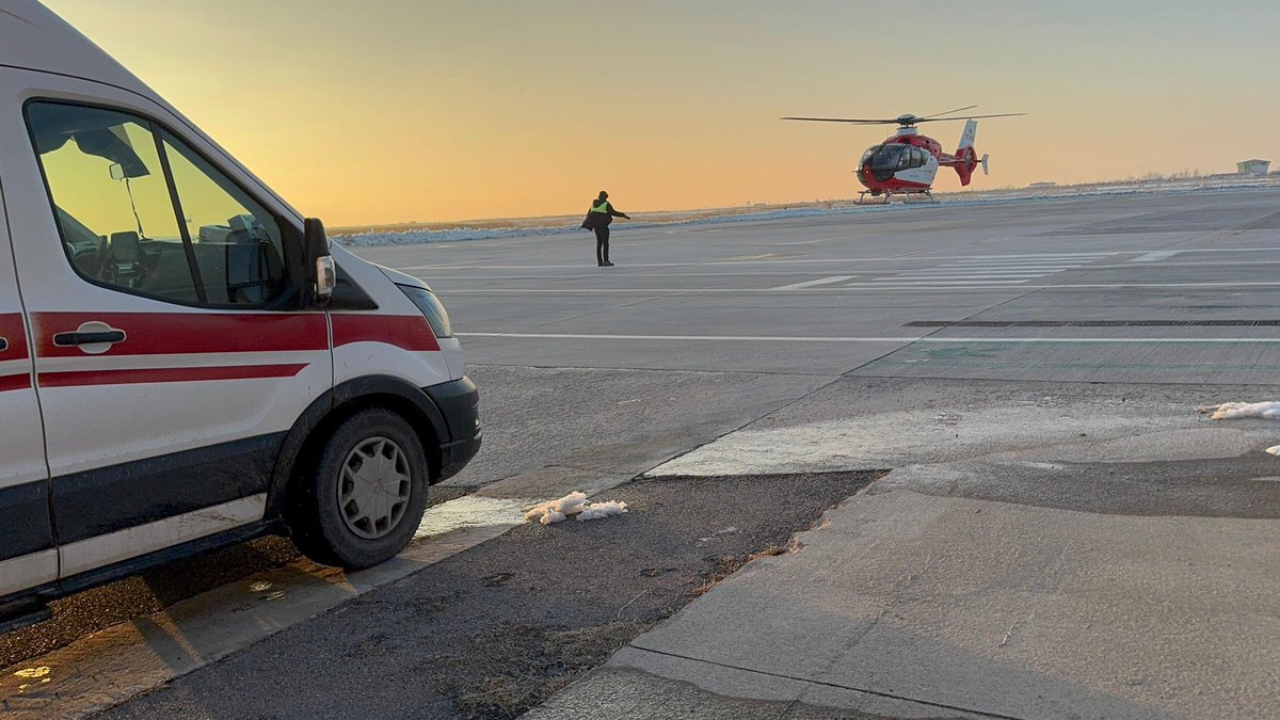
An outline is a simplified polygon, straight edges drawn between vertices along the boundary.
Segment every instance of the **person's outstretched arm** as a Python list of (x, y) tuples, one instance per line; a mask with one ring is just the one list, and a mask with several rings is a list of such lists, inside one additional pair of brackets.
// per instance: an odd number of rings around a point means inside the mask
[(629, 216), (624, 213), (616, 210), (610, 203), (608, 207), (609, 212), (612, 216), (616, 217), (620, 217), (630, 220)]

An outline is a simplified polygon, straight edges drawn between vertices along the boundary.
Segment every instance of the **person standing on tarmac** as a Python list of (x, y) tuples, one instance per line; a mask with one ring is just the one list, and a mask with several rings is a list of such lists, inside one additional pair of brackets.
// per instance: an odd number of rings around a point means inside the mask
[(610, 232), (609, 227), (613, 217), (620, 217), (630, 220), (629, 216), (614, 209), (608, 200), (608, 193), (602, 190), (592, 203), (582, 227), (590, 230), (594, 230), (597, 242), (596, 250), (598, 267), (611, 267), (615, 265), (609, 259), (609, 240)]

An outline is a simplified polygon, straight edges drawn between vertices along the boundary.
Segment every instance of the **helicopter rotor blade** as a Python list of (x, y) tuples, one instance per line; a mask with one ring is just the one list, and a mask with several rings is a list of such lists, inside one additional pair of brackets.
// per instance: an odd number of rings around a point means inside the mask
[(835, 118), (799, 117), (782, 117), (783, 120), (829, 122), (864, 125), (895, 124), (899, 123), (897, 119), (857, 119)]
[(966, 110), (976, 109), (977, 105), (972, 105), (944, 112), (932, 114), (924, 117), (921, 119), (926, 119), (939, 117), (943, 115), (948, 115)]
[(1030, 113), (1005, 113), (999, 114), (977, 115), (956, 117), (940, 118), (921, 118), (915, 122), (932, 122), (953, 121), (972, 120), (988, 118), (1019, 116), (1027, 115)]

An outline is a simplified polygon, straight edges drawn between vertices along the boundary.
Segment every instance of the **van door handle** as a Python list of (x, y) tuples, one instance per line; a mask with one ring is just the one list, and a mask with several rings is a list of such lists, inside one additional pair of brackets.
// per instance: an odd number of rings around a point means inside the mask
[(100, 332), (70, 332), (58, 333), (53, 336), (54, 345), (58, 347), (68, 347), (95, 344), (117, 344), (125, 341), (126, 337), (124, 331), (113, 330)]

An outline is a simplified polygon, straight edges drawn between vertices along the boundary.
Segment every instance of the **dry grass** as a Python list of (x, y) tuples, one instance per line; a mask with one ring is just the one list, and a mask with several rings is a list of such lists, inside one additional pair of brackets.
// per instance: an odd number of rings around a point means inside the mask
[(772, 545), (759, 552), (744, 556), (726, 556), (719, 559), (714, 568), (706, 578), (705, 582), (690, 592), (693, 597), (700, 597), (708, 592), (717, 584), (735, 573), (748, 563), (762, 557), (770, 557), (782, 555), (790, 551), (786, 546)]

